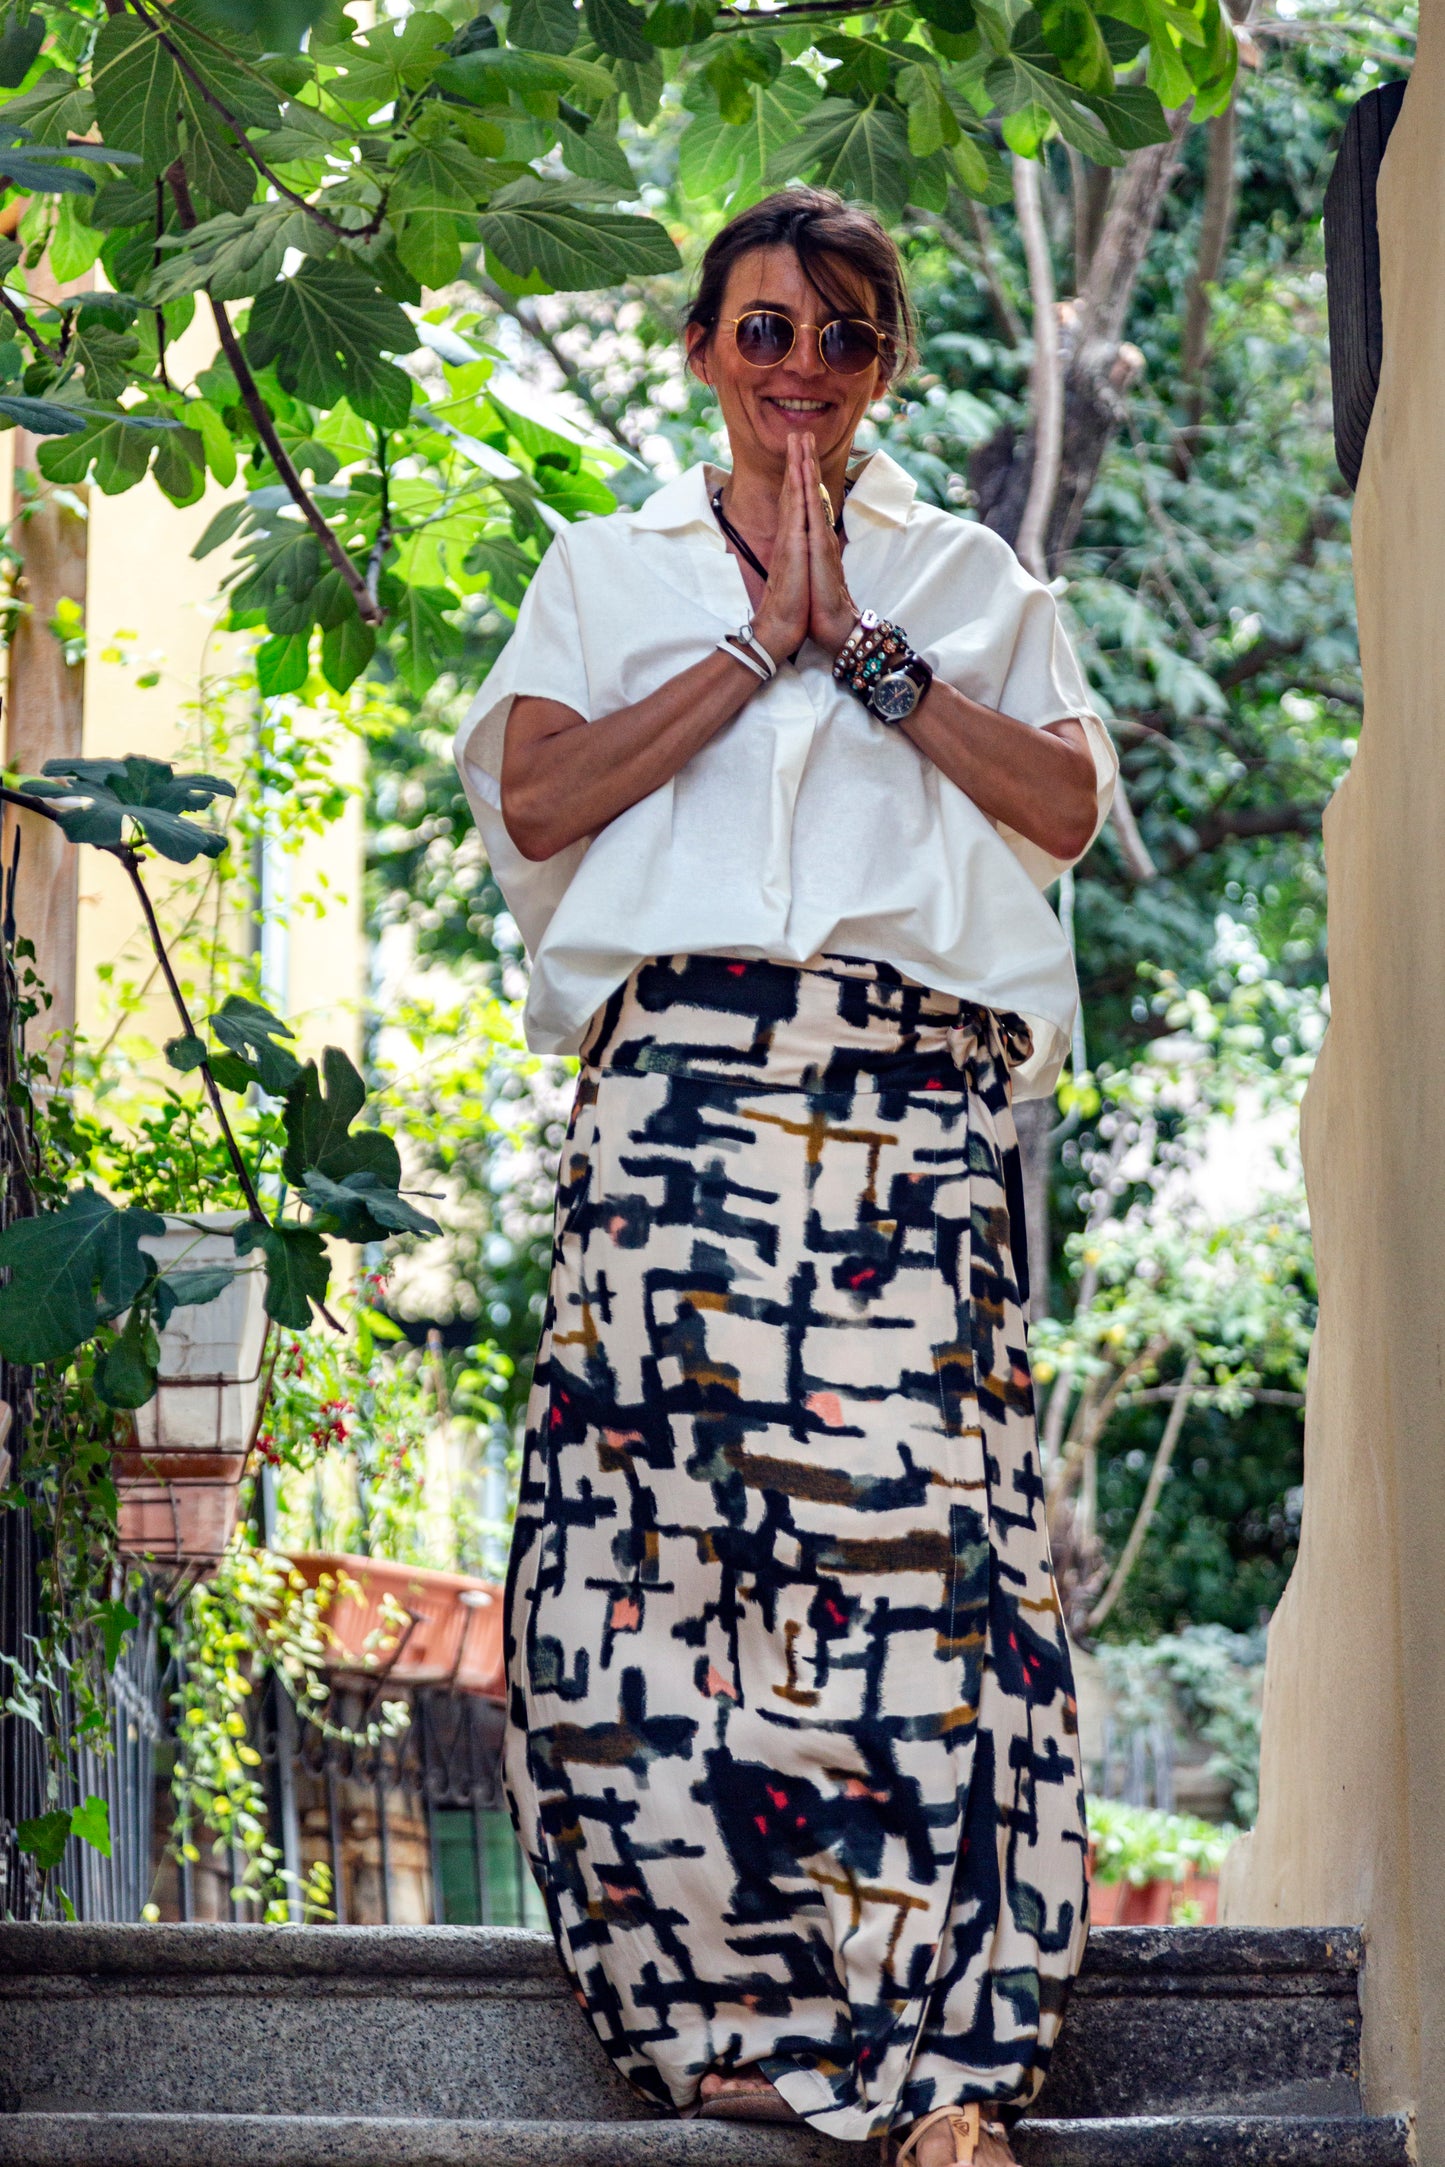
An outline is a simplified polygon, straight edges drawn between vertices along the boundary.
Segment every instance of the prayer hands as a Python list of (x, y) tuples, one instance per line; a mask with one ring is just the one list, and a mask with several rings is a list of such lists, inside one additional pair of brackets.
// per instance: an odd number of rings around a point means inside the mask
[(812, 434), (806, 431), (789, 439), (787, 467), (780, 504), (780, 519), (765, 596), (754, 619), (755, 634), (778, 662), (794, 653), (809, 636), (830, 656), (836, 655), (857, 622), (859, 612), (848, 591), (843, 568), (841, 543), (834, 526), (835, 511), (823, 482)]

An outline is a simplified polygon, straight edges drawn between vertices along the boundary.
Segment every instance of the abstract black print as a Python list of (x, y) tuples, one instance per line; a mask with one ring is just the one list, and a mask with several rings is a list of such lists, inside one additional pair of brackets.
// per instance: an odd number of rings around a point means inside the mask
[(952, 2100), (1025, 2105), (1041, 2083), (1087, 1932), (1081, 1776), (1071, 1672), (1048, 1555), (1026, 1342), (1011, 1251), (1009, 1069), (1028, 1049), (1020, 1022), (927, 990), (876, 964), (829, 956), (807, 969), (716, 956), (657, 959), (636, 971), (594, 1025), (563, 1158), (550, 1301), (532, 1401), (508, 1594), (509, 1794), (578, 1995), (615, 2063), (657, 2104), (688, 2110), (705, 2071), (758, 2064), (820, 2132), (860, 2140)]

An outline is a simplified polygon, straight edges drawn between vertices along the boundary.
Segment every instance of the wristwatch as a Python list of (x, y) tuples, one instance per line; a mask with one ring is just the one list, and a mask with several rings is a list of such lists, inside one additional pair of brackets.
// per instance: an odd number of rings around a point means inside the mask
[(913, 714), (934, 680), (931, 667), (912, 649), (901, 627), (865, 609), (832, 665), (834, 679), (860, 700), (877, 721), (898, 727)]
[(930, 688), (933, 678), (931, 666), (910, 651), (902, 662), (888, 668), (872, 681), (866, 703), (870, 712), (883, 723), (896, 726), (907, 720), (914, 712)]

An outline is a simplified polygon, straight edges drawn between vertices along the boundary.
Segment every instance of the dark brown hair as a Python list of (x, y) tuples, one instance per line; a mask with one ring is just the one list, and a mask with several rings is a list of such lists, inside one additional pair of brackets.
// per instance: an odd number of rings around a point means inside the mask
[(776, 193), (739, 213), (715, 235), (702, 258), (696, 291), (686, 321), (711, 335), (719, 321), (728, 279), (735, 264), (752, 250), (786, 245), (794, 251), (804, 274), (828, 306), (843, 315), (858, 313), (862, 299), (856, 286), (851, 291), (838, 274), (843, 267), (872, 288), (874, 316), (885, 341), (884, 361), (890, 382), (915, 360), (914, 319), (899, 251), (873, 212), (828, 190), (799, 186)]

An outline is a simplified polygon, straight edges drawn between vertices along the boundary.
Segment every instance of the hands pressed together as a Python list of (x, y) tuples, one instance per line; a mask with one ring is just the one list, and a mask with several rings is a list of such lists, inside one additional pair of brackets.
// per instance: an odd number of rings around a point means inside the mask
[(848, 592), (840, 542), (834, 523), (837, 510), (825, 489), (812, 434), (803, 432), (789, 440), (787, 468), (780, 501), (780, 518), (765, 595), (753, 619), (755, 635), (778, 663), (794, 653), (810, 637), (831, 656), (838, 654), (861, 614)]

